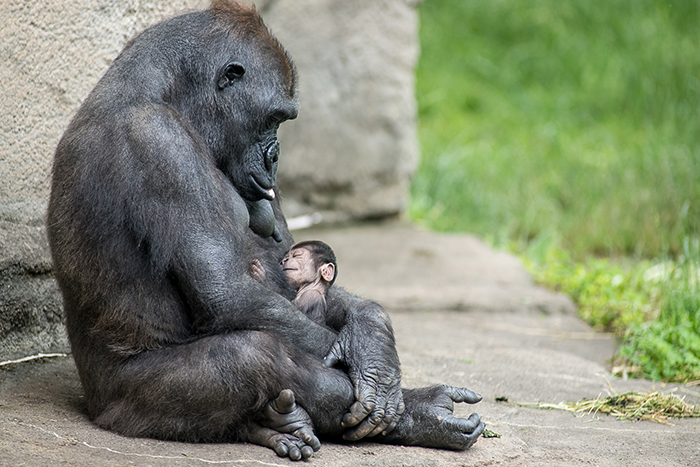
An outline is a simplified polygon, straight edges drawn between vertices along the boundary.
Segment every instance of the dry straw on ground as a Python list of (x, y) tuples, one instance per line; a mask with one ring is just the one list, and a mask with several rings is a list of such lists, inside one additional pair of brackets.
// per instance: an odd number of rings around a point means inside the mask
[(520, 404), (526, 406), (535, 406), (540, 408), (564, 410), (578, 414), (594, 414), (602, 413), (626, 420), (648, 420), (664, 424), (672, 425), (667, 419), (692, 418), (700, 418), (700, 406), (687, 404), (683, 399), (670, 392), (664, 393), (655, 392), (647, 393), (628, 392), (592, 400), (584, 400), (574, 403), (546, 404), (548, 403)]

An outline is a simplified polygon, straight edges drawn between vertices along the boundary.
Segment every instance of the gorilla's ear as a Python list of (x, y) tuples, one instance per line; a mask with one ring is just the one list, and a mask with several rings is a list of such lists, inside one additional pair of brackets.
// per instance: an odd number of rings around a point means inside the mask
[(220, 90), (231, 85), (238, 80), (243, 76), (245, 72), (245, 68), (239, 62), (234, 62), (227, 65), (222, 71), (217, 83)]

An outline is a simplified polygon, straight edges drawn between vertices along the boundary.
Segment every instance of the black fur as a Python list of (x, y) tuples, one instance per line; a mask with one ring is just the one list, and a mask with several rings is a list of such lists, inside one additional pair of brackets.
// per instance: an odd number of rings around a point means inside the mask
[[(361, 419), (345, 423), (362, 427), (350, 440), (368, 433), (367, 426), (390, 426), (403, 410), (399, 363), (388, 317), (382, 308), (333, 287), (329, 306), (335, 310), (336, 330), (313, 323), (287, 300), (293, 297), (278, 264), (293, 242), (278, 203), (268, 190), (275, 186), (278, 152), (276, 129), (282, 121), (296, 117), (296, 74), (288, 55), (266, 29), (255, 10), (234, 2), (216, 0), (210, 10), (185, 14), (155, 25), (130, 41), (79, 109), (56, 149), (47, 224), (56, 278), (63, 293), (68, 332), (90, 413), (98, 425), (128, 435), (192, 441), (247, 440), (260, 410), (284, 388), (292, 389), (299, 405), (308, 412), (318, 434), (336, 436), (344, 432), (340, 422), (357, 397), (362, 402)], [(254, 257), (262, 262), (274, 291), (264, 287), (250, 276), (249, 265)], [(404, 433), (409, 431), (411, 417), (405, 416)], [(347, 372), (327, 366), (340, 362)]]

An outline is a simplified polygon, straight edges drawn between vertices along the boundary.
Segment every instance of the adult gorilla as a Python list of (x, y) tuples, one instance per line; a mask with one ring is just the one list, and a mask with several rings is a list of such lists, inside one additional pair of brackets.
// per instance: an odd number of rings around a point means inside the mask
[[(389, 318), (381, 307), (335, 288), (329, 298), (329, 308), (336, 318), (334, 329), (316, 325), (290, 303), (293, 293), (286, 284), (278, 263), (293, 242), (274, 194), (279, 147), (275, 134), (280, 123), (297, 116), (295, 71), (291, 60), (251, 7), (223, 0), (216, 0), (209, 10), (182, 15), (153, 26), (130, 41), (78, 111), (57, 147), (47, 221), (55, 273), (64, 298), (68, 333), (91, 416), (99, 426), (128, 435), (192, 441), (246, 440), (268, 446), (294, 459), (309, 457), (320, 445), (314, 434), (355, 440), (371, 435), (385, 442), (463, 449), (472, 445), (484, 427), (476, 414), (465, 420), (452, 416), (453, 401), (477, 402), (480, 398), (469, 390), (444, 386), (402, 391), (399, 364)], [(276, 292), (266, 289), (249, 275), (251, 260), (260, 259)]]

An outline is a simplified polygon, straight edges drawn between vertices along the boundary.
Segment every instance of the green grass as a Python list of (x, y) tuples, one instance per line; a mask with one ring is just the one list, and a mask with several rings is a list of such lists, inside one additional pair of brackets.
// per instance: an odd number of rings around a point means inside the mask
[[(698, 375), (700, 290), (689, 269), (696, 268), (699, 255), (693, 256), (692, 240), (700, 237), (700, 3), (695, 0), (595, 0), (576, 2), (549, 0), (427, 0), (420, 5), (422, 54), (416, 75), (422, 160), (412, 186), (411, 218), (440, 231), (468, 231), (525, 254), (537, 280), (573, 295), (584, 318), (599, 328), (614, 329), (625, 341), (621, 354), (639, 374), (658, 379), (687, 379)], [(652, 274), (660, 268), (674, 273)]]
[(412, 188), (411, 217), (441, 231), (469, 231), (500, 240), (521, 239), (524, 243), (546, 230), (558, 233), (562, 246), (577, 256), (589, 254), (653, 256), (665, 252), (679, 252), (684, 235), (700, 232), (700, 5), (697, 1), (601, 0), (566, 2), (551, 0), (428, 0), (420, 5), (422, 55), (417, 74), (422, 162)]
[(658, 316), (662, 298), (662, 276), (656, 273), (659, 266), (649, 261), (641, 261), (624, 267), (611, 260), (603, 258), (589, 258), (580, 262), (574, 261), (566, 251), (549, 244), (543, 252), (535, 251), (542, 246), (535, 241), (522, 255), (525, 266), (533, 275), (536, 282), (568, 294), (578, 304), (580, 316), (600, 331), (614, 332), (620, 336), (626, 335), (632, 326), (639, 325)]

